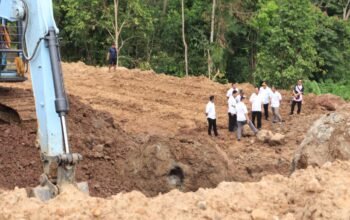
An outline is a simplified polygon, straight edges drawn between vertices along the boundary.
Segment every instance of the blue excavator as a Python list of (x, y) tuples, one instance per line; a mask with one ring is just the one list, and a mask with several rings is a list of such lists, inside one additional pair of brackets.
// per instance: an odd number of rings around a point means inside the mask
[(54, 197), (64, 190), (66, 184), (74, 185), (82, 191), (88, 193), (88, 186), (86, 182), (77, 183), (75, 179), (75, 172), (77, 164), (82, 160), (82, 156), (77, 153), (72, 153), (70, 149), (67, 131), (66, 118), (69, 108), (68, 101), (64, 86), (61, 64), (58, 36), (59, 31), (54, 20), (52, 0), (0, 0), (0, 59), (0, 82), (20, 82), (27, 79), (24, 75), (24, 63), (28, 63), (32, 82), (32, 87), (35, 103), (36, 116), (38, 123), (37, 139), (40, 146), (41, 158), (43, 169), (43, 173), (39, 179), (39, 186), (33, 188), (28, 192), (30, 196), (36, 197), (42, 200), (48, 200)]

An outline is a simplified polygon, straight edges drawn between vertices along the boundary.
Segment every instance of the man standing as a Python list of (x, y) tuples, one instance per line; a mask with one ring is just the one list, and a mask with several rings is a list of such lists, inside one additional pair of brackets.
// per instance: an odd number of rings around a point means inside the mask
[(206, 106), (206, 113), (208, 124), (208, 135), (212, 136), (211, 135), (211, 131), (213, 128), (215, 136), (218, 136), (217, 128), (216, 123), (216, 114), (214, 100), (214, 96), (210, 96), (208, 104)]
[(237, 103), (235, 98), (237, 95), (237, 91), (235, 90), (233, 90), (232, 95), (229, 97), (228, 102), (228, 110), (229, 124), (228, 128), (231, 133), (237, 129), (237, 124), (236, 107)]
[(282, 98), (281, 94), (277, 91), (276, 90), (276, 89), (273, 85), (272, 89), (271, 98), (271, 104), (273, 116), (273, 123), (280, 122), (282, 122), (282, 119), (279, 113), (280, 101), (281, 103)]
[(304, 88), (302, 84), (302, 80), (298, 80), (297, 84), (294, 88), (293, 91), (293, 98), (291, 107), (291, 111), (290, 115), (293, 115), (295, 106), (296, 104), (298, 107), (297, 114), (300, 114), (302, 105), (304, 90)]
[(239, 142), (243, 134), (243, 128), (245, 124), (248, 124), (252, 131), (256, 134), (258, 133), (258, 131), (253, 124), (249, 119), (248, 115), (248, 111), (246, 106), (244, 102), (245, 98), (245, 96), (243, 95), (241, 95), (241, 100), (237, 105), (237, 126), (238, 124), (237, 133), (237, 139)]
[[(261, 129), (261, 125), (262, 109), (262, 104), (263, 104), (261, 95), (259, 93), (259, 89), (257, 86), (255, 89), (255, 92), (251, 95), (249, 100), (252, 105), (252, 123), (253, 123), (255, 127), (256, 125), (258, 129)], [(255, 123), (255, 119), (257, 119), (257, 123)]]
[(226, 93), (227, 98), (231, 97), (233, 95), (233, 91), (235, 91), (239, 92), (239, 88), (238, 90), (237, 85), (236, 83), (232, 83), (232, 87), (227, 91), (227, 95)]
[(262, 86), (259, 91), (260, 96), (261, 95), (263, 102), (264, 112), (265, 120), (268, 120), (269, 114), (268, 110), (269, 104), (271, 93), (272, 92), (270, 88), (268, 87), (266, 82), (264, 82), (263, 81)]
[(118, 51), (115, 44), (113, 43), (111, 48), (110, 48), (108, 53), (109, 63), (109, 73), (111, 69), (112, 66), (114, 69), (114, 71), (116, 71), (116, 67), (117, 61)]

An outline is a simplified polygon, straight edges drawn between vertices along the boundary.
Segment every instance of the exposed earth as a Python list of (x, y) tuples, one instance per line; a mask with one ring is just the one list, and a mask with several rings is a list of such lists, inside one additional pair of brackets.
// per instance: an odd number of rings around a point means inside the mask
[[(65, 83), (69, 95), (71, 110), (68, 117), (69, 137), (73, 151), (81, 153), (85, 159), (78, 166), (77, 177), (79, 181), (88, 181), (91, 195), (99, 198), (88, 197), (70, 189), (46, 205), (34, 199), (27, 199), (23, 189), (12, 190), (16, 187), (32, 187), (38, 185), (38, 179), (42, 171), (38, 148), (35, 143), (36, 133), (36, 120), (27, 112), (26, 120), (21, 123), (15, 122), (0, 124), (0, 187), (3, 191), (0, 195), (0, 219), (48, 219), (52, 217), (70, 219), (91, 218), (124, 219), (128, 218), (167, 219), (273, 219), (274, 215), (278, 219), (342, 219), (349, 216), (349, 212), (335, 212), (335, 210), (349, 210), (350, 198), (348, 189), (350, 164), (345, 162), (337, 162), (322, 169), (311, 168), (305, 171), (298, 171), (288, 178), (294, 153), (303, 140), (311, 125), (323, 115), (337, 109), (344, 102), (339, 98), (309, 95), (305, 96), (302, 114), (289, 116), (289, 108), (290, 92), (282, 91), (283, 99), (281, 113), (285, 122), (281, 124), (274, 124), (269, 121), (263, 121), (263, 128), (285, 136), (283, 144), (273, 145), (261, 142), (254, 136), (245, 137), (242, 142), (237, 142), (234, 133), (227, 132), (227, 115), (226, 92), (230, 86), (215, 83), (203, 77), (177, 78), (149, 71), (131, 70), (119, 67), (115, 73), (108, 73), (107, 68), (90, 67), (80, 63), (63, 64)], [(207, 126), (204, 111), (209, 95), (215, 95), (218, 118), (219, 137), (209, 137), (206, 130)], [(19, 84), (0, 84), (6, 91), (31, 97), (30, 81)], [(254, 88), (249, 84), (239, 84), (249, 97)], [(340, 185), (336, 189), (332, 189), (332, 184)], [(11, 210), (23, 210), (19, 212), (11, 214)], [(260, 181), (264, 177), (260, 183), (237, 183)], [(268, 218), (259, 218), (255, 215), (264, 215)], [(265, 177), (271, 174), (279, 175)], [(226, 181), (235, 183), (220, 183)], [(69, 205), (77, 202), (76, 206)], [(197, 191), (193, 193), (182, 192)]]

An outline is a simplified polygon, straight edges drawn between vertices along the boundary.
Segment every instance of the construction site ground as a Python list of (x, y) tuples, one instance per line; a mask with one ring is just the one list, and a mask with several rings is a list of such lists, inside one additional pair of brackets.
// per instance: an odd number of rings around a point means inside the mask
[[(328, 184), (323, 185), (327, 201), (333, 198), (332, 184), (349, 184), (350, 163), (338, 162), (323, 169), (310, 169), (298, 172), (288, 179), (293, 153), (303, 139), (306, 132), (314, 121), (328, 111), (314, 103), (314, 95), (305, 95), (302, 114), (289, 116), (291, 94), (287, 91), (281, 91), (283, 98), (281, 114), (285, 122), (281, 124), (263, 120), (263, 128), (286, 135), (285, 144), (277, 146), (270, 146), (266, 143), (258, 142), (254, 136), (246, 137), (240, 142), (236, 141), (235, 133), (229, 133), (227, 129), (227, 105), (226, 92), (231, 86), (215, 83), (204, 77), (177, 78), (149, 71), (131, 70), (120, 68), (110, 74), (106, 68), (91, 67), (81, 63), (63, 63), (63, 69), (71, 110), (68, 117), (69, 137), (73, 151), (81, 153), (85, 159), (78, 165), (77, 176), (78, 181), (88, 181), (91, 196), (103, 198), (86, 197), (73, 189), (69, 189), (57, 198), (45, 204), (33, 199), (26, 198), (22, 189), (15, 189), (36, 186), (42, 170), (39, 149), (36, 145), (36, 126), (34, 107), (27, 108), (25, 114), (26, 120), (21, 123), (0, 123), (0, 219), (62, 219), (96, 218), (119, 219), (198, 219), (250, 219), (254, 213), (270, 215), (287, 218), (293, 216), (299, 219), (301, 213), (311, 216), (321, 210), (311, 208), (318, 205), (318, 190), (306, 188), (308, 183), (315, 185), (315, 175), (323, 175), (322, 180)], [(209, 95), (215, 95), (216, 102), (219, 137), (208, 137), (207, 132), (207, 123), (204, 111)], [(31, 83), (27, 82), (18, 84), (0, 84), (8, 93), (21, 94), (31, 100)], [(331, 208), (334, 204), (343, 205), (349, 204), (349, 190), (341, 198), (324, 206)], [(254, 90), (253, 85), (240, 83), (239, 87), (249, 96)], [(221, 183), (225, 182), (254, 182), (269, 174), (278, 174), (282, 176), (266, 177), (261, 183)], [(10, 210), (24, 210), (13, 214)], [(305, 187), (304, 191), (298, 191), (299, 186)], [(198, 191), (194, 193), (182, 193), (190, 191)], [(165, 195), (157, 196), (169, 192)]]

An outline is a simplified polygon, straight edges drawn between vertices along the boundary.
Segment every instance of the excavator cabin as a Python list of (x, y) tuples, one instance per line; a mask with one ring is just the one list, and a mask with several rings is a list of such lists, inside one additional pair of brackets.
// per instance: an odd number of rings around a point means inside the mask
[(0, 18), (0, 82), (22, 82), (28, 79), (24, 75), (25, 72), (23, 52), (23, 26), (21, 21), (14, 22), (10, 22), (5, 19)]

